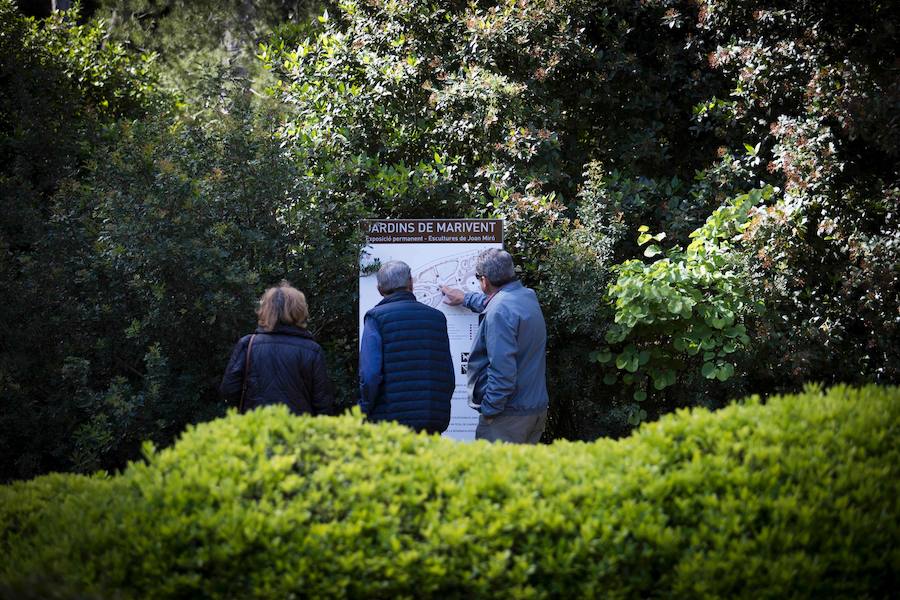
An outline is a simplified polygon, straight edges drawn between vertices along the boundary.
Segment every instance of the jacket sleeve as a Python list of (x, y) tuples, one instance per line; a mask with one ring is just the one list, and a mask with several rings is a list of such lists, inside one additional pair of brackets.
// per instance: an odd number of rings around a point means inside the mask
[(312, 407), (312, 411), (314, 415), (332, 415), (334, 412), (334, 398), (332, 384), (328, 375), (324, 351), (319, 349), (314, 360), (312, 372), (313, 376), (312, 395), (311, 401)]
[(246, 351), (249, 336), (245, 336), (236, 343), (230, 358), (220, 385), (219, 392), (221, 398), (228, 404), (238, 405), (241, 394), (243, 389), (243, 385)]
[(360, 397), (359, 403), (362, 411), (366, 415), (370, 414), (374, 407), (382, 377), (383, 358), (381, 334), (377, 323), (372, 317), (364, 319), (364, 329), (361, 341), (359, 363)]
[(517, 348), (518, 324), (516, 316), (502, 309), (490, 314), (485, 324), (485, 338), (488, 361), (487, 372), (487, 381), (481, 406), (481, 413), (487, 417), (502, 413), (507, 403), (515, 392), (517, 384)]
[(466, 292), (464, 295), (463, 306), (476, 313), (481, 313), (485, 308), (488, 302), (489, 296), (479, 292)]

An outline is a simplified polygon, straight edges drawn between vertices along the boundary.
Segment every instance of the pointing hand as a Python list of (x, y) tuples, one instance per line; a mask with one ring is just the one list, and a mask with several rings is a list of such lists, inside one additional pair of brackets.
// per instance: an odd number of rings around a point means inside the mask
[(461, 305), (465, 296), (464, 291), (446, 286), (441, 286), (441, 290), (444, 295), (444, 303), (452, 306)]

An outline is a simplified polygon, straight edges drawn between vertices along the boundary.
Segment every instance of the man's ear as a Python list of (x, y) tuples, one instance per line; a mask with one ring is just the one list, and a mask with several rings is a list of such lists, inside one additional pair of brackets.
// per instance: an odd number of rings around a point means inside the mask
[(407, 285), (407, 291), (408, 291), (412, 292), (414, 288), (413, 282), (413, 278), (411, 276), (410, 278)]

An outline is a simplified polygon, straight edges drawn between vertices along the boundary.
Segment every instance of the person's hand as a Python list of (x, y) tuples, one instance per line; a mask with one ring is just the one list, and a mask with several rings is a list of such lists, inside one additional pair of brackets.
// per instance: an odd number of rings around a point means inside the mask
[(453, 306), (460, 305), (464, 301), (465, 293), (461, 290), (445, 286), (441, 286), (441, 290), (444, 295), (444, 303)]

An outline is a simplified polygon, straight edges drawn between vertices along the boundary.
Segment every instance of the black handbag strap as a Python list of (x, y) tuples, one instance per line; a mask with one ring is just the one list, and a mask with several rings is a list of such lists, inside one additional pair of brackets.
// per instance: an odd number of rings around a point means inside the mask
[(243, 375), (242, 392), (239, 407), (239, 412), (244, 414), (245, 396), (246, 398), (247, 385), (250, 374), (251, 358), (251, 353), (252, 347), (256, 334), (252, 334), (250, 338), (248, 345), (245, 361), (245, 366)]

